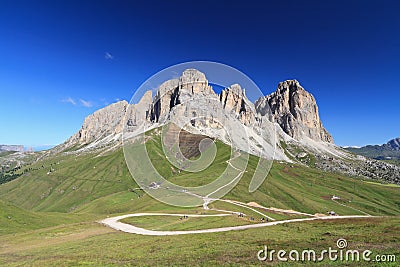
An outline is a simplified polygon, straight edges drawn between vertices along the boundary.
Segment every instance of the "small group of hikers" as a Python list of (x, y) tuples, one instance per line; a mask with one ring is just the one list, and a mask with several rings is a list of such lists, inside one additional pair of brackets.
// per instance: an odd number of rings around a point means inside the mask
[(188, 219), (188, 215), (184, 215), (183, 217), (180, 217), (180, 220), (184, 219)]
[[(268, 222), (268, 217), (265, 218), (263, 217), (259, 220), (263, 222)], [(238, 215), (238, 217), (245, 217), (245, 215), (243, 213), (239, 212)], [(253, 221), (256, 219), (253, 217), (248, 218), (252, 221)]]

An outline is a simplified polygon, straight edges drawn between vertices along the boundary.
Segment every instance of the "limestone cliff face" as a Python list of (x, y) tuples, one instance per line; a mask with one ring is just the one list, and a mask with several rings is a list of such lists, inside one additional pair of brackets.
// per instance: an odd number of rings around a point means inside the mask
[(152, 99), (152, 92), (148, 90), (137, 104), (130, 104), (126, 101), (120, 101), (107, 106), (97, 111), (85, 118), (84, 122), (80, 130), (67, 141), (67, 147), (76, 144), (88, 144), (94, 142), (111, 135), (116, 135), (121, 133), (126, 125), (131, 126), (135, 126), (142, 123), (146, 120)]
[(128, 102), (124, 101), (119, 101), (121, 102), (114, 103), (104, 108), (99, 110), (85, 118), (84, 122), (76, 137), (79, 143), (89, 143), (95, 141), (100, 138), (116, 132), (120, 129), (120, 124), (125, 114), (127, 108)]
[(125, 117), (125, 121), (124, 122), (119, 124), (120, 128), (118, 128), (118, 133), (122, 132), (126, 122), (126, 126), (129, 126), (134, 127), (142, 124), (147, 121), (150, 113), (151, 105), (153, 100), (152, 95), (152, 90), (151, 92), (150, 90), (145, 93), (137, 104), (131, 104), (127, 106)]
[(222, 91), (220, 95), (217, 95), (209, 84), (204, 74), (197, 70), (193, 69), (188, 69), (183, 72), (181, 78), (166, 81), (159, 87), (151, 108), (149, 120), (152, 122), (165, 122), (170, 112), (175, 106), (180, 105), (186, 106), (186, 113), (198, 114), (192, 110), (197, 102), (199, 110), (201, 105), (207, 104), (209, 110), (216, 110), (221, 107), (227, 111), (235, 113), (240, 120), (246, 125), (248, 125), (254, 122), (255, 112), (251, 108), (252, 104), (247, 98), (244, 91), (239, 84), (234, 84)]
[(180, 103), (177, 95), (179, 80), (177, 79), (173, 79), (165, 82), (161, 84), (151, 105), (149, 120), (152, 122), (156, 122), (160, 121), (161, 116), (166, 114), (170, 111), (172, 107)]
[(248, 100), (245, 94), (245, 90), (241, 88), (240, 84), (234, 84), (229, 87), (223, 90), (220, 95), (220, 101), (224, 109), (231, 111), (235, 113), (243, 124), (248, 125), (254, 122), (255, 118), (255, 112), (251, 108), (252, 103)]
[(234, 125), (233, 121), (241, 123), (258, 131), (264, 122), (277, 122), (284, 132), (295, 139), (300, 140), (306, 136), (314, 140), (333, 143), (332, 137), (323, 127), (319, 117), (318, 110), (314, 97), (302, 88), (296, 80), (290, 80), (279, 83), (277, 91), (261, 98), (254, 104), (249, 101), (243, 88), (238, 84), (234, 84), (223, 90), (217, 95), (209, 84), (204, 74), (194, 69), (187, 69), (182, 74), (180, 78), (169, 80), (160, 85), (153, 99), (151, 91), (146, 92), (138, 104), (130, 104), (125, 101), (117, 102), (97, 111), (85, 119), (81, 129), (66, 142), (64, 148), (79, 144), (89, 144), (107, 137), (107, 140), (120, 140), (121, 133), (126, 129), (134, 134), (142, 124), (151, 127), (155, 122), (161, 125), (170, 121), (176, 123), (180, 121), (185, 125), (189, 124), (206, 134), (208, 128), (215, 132), (227, 124)]
[(208, 81), (206, 78), (205, 74), (195, 69), (186, 69), (182, 74), (182, 75), (179, 80), (179, 91), (190, 95), (197, 94), (210, 95), (215, 94), (211, 87), (210, 85), (209, 87)]
[(166, 81), (159, 87), (151, 108), (150, 117), (150, 122), (165, 122), (165, 121), (170, 110), (174, 107), (180, 104), (184, 104), (190, 101), (195, 97), (204, 97), (202, 98), (211, 97), (215, 98), (217, 96), (210, 85), (209, 87), (208, 81), (203, 73), (195, 69), (188, 69), (184, 71), (179, 79), (174, 79)]
[(269, 117), (279, 124), (283, 131), (295, 139), (299, 140), (306, 136), (314, 140), (333, 143), (333, 139), (332, 137), (323, 126), (319, 117), (318, 108), (314, 97), (301, 86), (297, 80), (288, 80), (283, 82), (279, 83), (277, 90), (273, 93), (257, 100), (255, 105), (258, 112), (262, 112), (267, 102), (270, 107), (271, 113)]

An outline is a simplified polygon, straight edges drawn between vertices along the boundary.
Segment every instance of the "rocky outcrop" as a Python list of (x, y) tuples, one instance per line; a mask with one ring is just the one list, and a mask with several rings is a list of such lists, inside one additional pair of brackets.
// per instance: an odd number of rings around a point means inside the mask
[(243, 124), (248, 125), (254, 122), (255, 116), (254, 108), (252, 111), (251, 106), (253, 105), (247, 98), (245, 94), (245, 90), (241, 88), (240, 84), (234, 84), (229, 87), (223, 90), (222, 91), (219, 96), (220, 97), (220, 101), (224, 109), (234, 112), (238, 117)]
[(158, 122), (163, 114), (167, 114), (171, 109), (171, 108), (180, 103), (177, 93), (178, 93), (178, 89), (179, 79), (173, 79), (167, 81), (160, 85), (153, 101), (152, 100), (150, 115), (149, 120), (152, 122)]
[(119, 101), (103, 108), (86, 117), (80, 130), (67, 141), (66, 147), (76, 144), (88, 144), (102, 139), (111, 135), (116, 135), (121, 134), (124, 129), (125, 125), (134, 127), (143, 123), (146, 121), (152, 100), (152, 92), (148, 90), (137, 104), (130, 104), (126, 101)]
[(82, 126), (78, 133), (74, 136), (78, 143), (85, 144), (92, 142), (107, 136), (114, 133), (117, 133), (121, 128), (120, 124), (124, 117), (128, 105), (128, 101), (121, 101), (112, 104), (95, 112), (87, 117), (86, 117)]
[(199, 94), (208, 95), (216, 95), (210, 85), (209, 87), (208, 81), (206, 78), (205, 74), (195, 69), (188, 69), (183, 72), (181, 77), (179, 79), (179, 91), (189, 95)]
[[(204, 134), (216, 133), (213, 138), (220, 138), (218, 132), (226, 125), (233, 125), (237, 122), (250, 128), (259, 134), (273, 121), (277, 122), (285, 133), (298, 140), (306, 136), (318, 141), (333, 142), (332, 138), (323, 127), (318, 114), (318, 109), (314, 97), (303, 89), (296, 80), (291, 80), (280, 83), (276, 92), (260, 99), (254, 104), (249, 101), (243, 88), (238, 84), (234, 84), (224, 89), (218, 96), (213, 90), (204, 74), (195, 69), (187, 69), (182, 74), (180, 78), (168, 80), (161, 84), (153, 99), (151, 91), (146, 92), (138, 104), (130, 104), (125, 101), (115, 103), (97, 111), (86, 118), (80, 130), (66, 142), (66, 148), (78, 144), (88, 144), (109, 137), (106, 141), (120, 140), (121, 134), (126, 128), (130, 133), (135, 134), (141, 124), (145, 124), (150, 127), (156, 123), (160, 125), (169, 122), (173, 122), (182, 127), (188, 125), (195, 128)], [(268, 139), (272, 132), (267, 136), (261, 137)], [(241, 126), (235, 125), (236, 129)]]
[(137, 104), (130, 104), (126, 110), (125, 119), (124, 123), (119, 124), (120, 128), (118, 128), (117, 132), (122, 132), (126, 122), (126, 126), (133, 127), (140, 125), (147, 121), (148, 119), (151, 106), (153, 100), (152, 95), (152, 91), (150, 90), (145, 93)]
[(396, 184), (400, 184), (400, 167), (392, 164), (388, 164), (387, 162), (368, 158), (364, 158), (362, 157), (357, 160), (343, 160), (339, 158), (332, 157), (321, 154), (315, 153), (316, 160), (315, 167), (326, 171), (342, 173), (352, 176), (364, 177), (368, 179), (379, 180), (387, 182)]
[(204, 98), (209, 97), (216, 98), (216, 95), (211, 86), (209, 86), (208, 81), (203, 73), (195, 69), (188, 69), (184, 71), (179, 79), (174, 79), (166, 81), (159, 87), (151, 108), (150, 116), (149, 120), (152, 122), (165, 122), (168, 114), (171, 109), (176, 106), (191, 101), (195, 96)]
[(301, 86), (297, 80), (288, 80), (283, 82), (279, 83), (277, 90), (273, 93), (257, 100), (255, 104), (256, 110), (260, 113), (265, 113), (265, 106), (268, 104), (272, 113), (268, 115), (271, 119), (279, 124), (283, 131), (293, 138), (299, 140), (306, 136), (316, 141), (321, 141), (330, 143), (334, 143), (332, 137), (323, 126), (319, 117), (318, 108), (314, 97)]

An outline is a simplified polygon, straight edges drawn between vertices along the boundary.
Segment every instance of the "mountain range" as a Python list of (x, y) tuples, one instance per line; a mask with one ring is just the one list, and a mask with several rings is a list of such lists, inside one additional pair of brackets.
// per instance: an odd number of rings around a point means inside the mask
[(6, 151), (23, 152), (24, 150), (24, 146), (22, 145), (0, 145), (0, 152), (2, 151)]
[(400, 159), (400, 137), (396, 138), (389, 141), (385, 144), (379, 145), (369, 145), (361, 147), (349, 147), (345, 149), (347, 150), (357, 154), (367, 157), (381, 160)]
[[(99, 150), (108, 151), (123, 146), (123, 139), (131, 138), (141, 133), (143, 129), (150, 130), (172, 123), (192, 134), (199, 134), (219, 140), (228, 145), (257, 156), (288, 162), (295, 162), (327, 171), (343, 173), (348, 175), (399, 183), (400, 167), (351, 153), (335, 144), (333, 138), (324, 127), (319, 116), (318, 107), (314, 96), (305, 90), (297, 80), (288, 80), (279, 83), (275, 92), (259, 98), (253, 103), (247, 98), (245, 89), (238, 84), (234, 84), (222, 90), (219, 94), (215, 93), (204, 73), (194, 69), (186, 69), (179, 78), (166, 81), (153, 91), (147, 91), (137, 103), (131, 104), (126, 101), (119, 101), (94, 112), (85, 119), (80, 130), (65, 142), (48, 151), (45, 156), (61, 153), (82, 153)], [(247, 136), (246, 141), (241, 137), (245, 132)], [(225, 129), (230, 129), (231, 133), (226, 133)]]
[[(81, 148), (87, 148), (104, 145), (116, 141), (121, 141), (123, 130), (127, 129), (131, 132), (144, 125), (149, 129), (170, 122), (178, 124), (185, 118), (193, 117), (194, 113), (198, 119), (193, 122), (193, 127), (187, 125), (183, 126), (192, 131), (201, 131), (209, 135), (219, 135), (214, 131), (209, 131), (209, 128), (219, 128), (207, 120), (200, 117), (214, 116), (214, 120), (225, 120), (217, 115), (221, 113), (229, 113), (233, 116), (223, 122), (234, 123), (238, 121), (248, 129), (275, 128), (281, 140), (292, 141), (319, 143), (326, 149), (333, 147), (333, 138), (323, 126), (318, 113), (318, 107), (314, 97), (309, 93), (295, 80), (290, 80), (279, 83), (276, 92), (258, 99), (254, 104), (249, 101), (244, 91), (238, 83), (224, 89), (218, 96), (212, 89), (203, 73), (193, 69), (187, 69), (179, 79), (168, 80), (159, 86), (153, 98), (151, 91), (146, 92), (138, 104), (130, 104), (125, 101), (117, 102), (97, 111), (86, 118), (80, 130), (57, 149), (65, 149), (75, 146)], [(282, 150), (277, 155), (277, 159), (289, 160)], [(214, 136), (223, 140), (224, 136)]]

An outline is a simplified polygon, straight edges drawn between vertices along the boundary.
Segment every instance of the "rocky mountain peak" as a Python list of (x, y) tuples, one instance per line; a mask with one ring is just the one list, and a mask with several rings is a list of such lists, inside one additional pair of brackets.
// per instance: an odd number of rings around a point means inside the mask
[(239, 84), (234, 84), (229, 87), (222, 90), (219, 96), (221, 102), (224, 108), (226, 108), (230, 109), (234, 108), (236, 109), (236, 113), (239, 113), (243, 101), (243, 105), (245, 100), (244, 99), (245, 95), (244, 91)]
[(400, 150), (400, 137), (393, 139), (389, 141), (386, 145), (388, 147), (393, 150)]
[(245, 89), (242, 89), (239, 84), (234, 84), (229, 87), (221, 91), (220, 96), (219, 94), (220, 101), (224, 109), (234, 112), (238, 117), (244, 125), (248, 125), (253, 122), (255, 118), (254, 113), (251, 109), (252, 104), (247, 98), (245, 94)]
[(304, 89), (297, 80), (293, 79), (294, 80), (287, 80), (279, 83), (278, 86), (277, 90), (281, 92), (281, 93), (285, 92), (292, 93), (299, 90), (305, 91)]
[(75, 135), (71, 137), (74, 141), (85, 144), (90, 143), (100, 138), (114, 133), (120, 131), (121, 127), (120, 124), (124, 117), (128, 105), (127, 101), (123, 100), (112, 104), (98, 110), (92, 114), (85, 118), (84, 122), (80, 130)]
[(281, 126), (285, 133), (298, 140), (302, 139), (305, 136), (317, 141), (333, 143), (333, 139), (332, 137), (323, 126), (319, 116), (318, 108), (314, 96), (305, 90), (304, 89), (297, 80), (289, 80), (279, 83), (277, 90), (273, 93), (260, 99), (256, 103), (256, 107), (261, 113), (268, 102), (271, 112), (270, 117)]
[(196, 69), (186, 69), (182, 74), (180, 78), (179, 79), (180, 83), (184, 84), (191, 83), (208, 83), (205, 74)]
[(211, 87), (210, 85), (209, 87), (208, 81), (206, 78), (205, 74), (195, 69), (188, 69), (184, 71), (179, 79), (179, 91), (184, 94), (190, 94), (188, 95), (197, 94), (213, 94), (214, 92)]
[(232, 84), (231, 86), (226, 89), (226, 90), (230, 91), (235, 94), (243, 97), (244, 95), (245, 97), (245, 89), (244, 89), (238, 84)]
[(189, 101), (193, 101), (193, 98), (202, 97), (208, 97), (217, 98), (217, 96), (210, 85), (208, 83), (205, 74), (195, 69), (187, 69), (182, 74), (179, 79), (174, 79), (166, 81), (159, 87), (151, 108), (150, 115), (150, 121), (155, 122), (164, 122), (166, 119), (169, 112), (174, 107), (178, 105)]
[[(289, 80), (279, 83), (276, 92), (261, 98), (254, 104), (247, 98), (245, 91), (239, 84), (233, 84), (220, 92), (219, 96), (215, 93), (202, 72), (194, 69), (186, 69), (179, 78), (166, 81), (160, 85), (154, 98), (151, 91), (146, 92), (140, 101), (136, 104), (130, 104), (124, 101), (117, 102), (99, 110), (86, 118), (80, 130), (68, 140), (62, 147), (95, 143), (91, 146), (120, 140), (124, 128), (134, 134), (139, 126), (146, 124), (150, 127), (156, 123), (160, 125), (170, 122), (177, 122), (189, 118), (193, 127), (198, 127), (203, 133), (207, 132), (207, 127), (211, 131), (217, 132), (220, 126), (215, 122), (219, 119), (228, 123), (238, 120), (244, 125), (250, 127), (256, 127), (273, 122), (278, 123), (284, 133), (300, 141), (306, 136), (314, 140), (333, 143), (333, 139), (323, 126), (319, 117), (317, 104), (313, 96), (309, 93), (295, 80)], [(221, 116), (228, 111), (232, 116)]]

